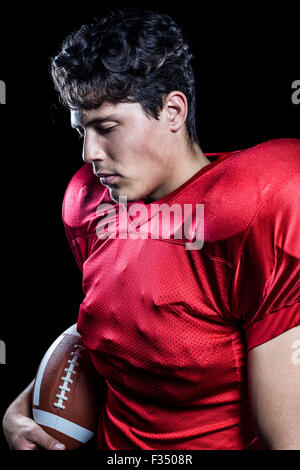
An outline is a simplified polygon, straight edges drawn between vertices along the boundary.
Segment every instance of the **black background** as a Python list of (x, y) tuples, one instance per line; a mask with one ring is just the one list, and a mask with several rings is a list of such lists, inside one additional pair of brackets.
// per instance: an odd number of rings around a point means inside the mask
[[(61, 220), (61, 209), (64, 192), (71, 177), (83, 163), (81, 159), (81, 143), (69, 124), (69, 113), (60, 106), (49, 75), (50, 58), (56, 55), (66, 34), (104, 15), (113, 7), (136, 5), (168, 13), (182, 26), (195, 57), (193, 64), (197, 81), (197, 126), (201, 147), (204, 152), (230, 151), (248, 147), (269, 139), (285, 137), (300, 137), (300, 106), (292, 103), (292, 84), (299, 76), (297, 11), (288, 4), (265, 11), (251, 2), (244, 2), (238, 7), (226, 2), (226, 6), (186, 1), (176, 4), (164, 0), (134, 2), (118, 1), (103, 3), (52, 2), (35, 6), (11, 4), (2, 12), (0, 79), (5, 81), (7, 90), (7, 104), (0, 106), (1, 131), (1, 251), (2, 282), (0, 339), (6, 343), (6, 365), (0, 365), (0, 411), (1, 417), (8, 405), (33, 378), (42, 356), (50, 344), (65, 328), (76, 322), (79, 305), (83, 297), (81, 290), (81, 276), (68, 244)], [(0, 432), (0, 449), (6, 449), (4, 438)]]

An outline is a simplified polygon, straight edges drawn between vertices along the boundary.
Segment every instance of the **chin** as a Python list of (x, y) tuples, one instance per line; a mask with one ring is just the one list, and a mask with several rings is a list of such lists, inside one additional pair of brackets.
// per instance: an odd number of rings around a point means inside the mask
[(119, 191), (115, 188), (111, 187), (113, 188), (109, 188), (110, 194), (111, 199), (117, 203), (118, 203), (120, 198), (123, 198), (124, 201), (129, 202), (136, 200), (138, 199), (136, 199), (131, 197), (130, 195), (120, 191), (119, 189)]
[(143, 199), (147, 197), (148, 192), (144, 190), (137, 190), (137, 188), (128, 188), (128, 190), (125, 189), (127, 188), (122, 188), (122, 189), (116, 185), (116, 186), (109, 187), (110, 196), (115, 202), (119, 202), (119, 199), (122, 198), (127, 202), (135, 202), (142, 201)]

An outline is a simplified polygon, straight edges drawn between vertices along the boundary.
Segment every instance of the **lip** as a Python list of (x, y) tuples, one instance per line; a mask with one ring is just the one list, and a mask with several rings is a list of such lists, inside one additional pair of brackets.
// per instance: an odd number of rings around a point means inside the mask
[(115, 174), (111, 175), (98, 173), (97, 176), (100, 177), (101, 183), (106, 184), (113, 184), (118, 176), (119, 175)]

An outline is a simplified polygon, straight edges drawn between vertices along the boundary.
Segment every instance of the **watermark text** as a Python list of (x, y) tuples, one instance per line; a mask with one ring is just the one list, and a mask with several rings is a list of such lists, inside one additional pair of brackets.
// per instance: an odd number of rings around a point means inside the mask
[(2, 80), (0, 80), (0, 104), (6, 104), (6, 86), (4, 81)]
[(292, 94), (291, 100), (294, 105), (299, 105), (300, 103), (300, 80), (294, 80), (292, 84), (292, 89), (295, 90)]
[(0, 364), (6, 364), (6, 345), (4, 341), (0, 340)]
[(176, 240), (182, 240), (185, 245), (186, 250), (198, 250), (202, 248), (204, 243), (204, 204), (158, 204), (154, 203), (148, 206), (139, 202), (131, 203), (127, 207), (127, 200), (126, 196), (120, 196), (118, 206), (107, 203), (98, 205), (97, 214), (99, 218), (96, 229), (97, 238), (103, 240), (108, 238), (117, 239), (153, 239)]
[(292, 349), (296, 350), (292, 353), (292, 361), (294, 365), (300, 365), (300, 339), (296, 339), (298, 340), (293, 341), (292, 345)]

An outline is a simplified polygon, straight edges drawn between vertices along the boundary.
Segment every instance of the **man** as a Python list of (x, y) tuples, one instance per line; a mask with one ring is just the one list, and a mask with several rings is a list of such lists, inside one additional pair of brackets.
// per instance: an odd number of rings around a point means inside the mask
[[(52, 62), (52, 75), (61, 99), (70, 109), (72, 126), (83, 136), (83, 158), (86, 163), (73, 177), (66, 191), (63, 207), (63, 219), (70, 244), (83, 275), (84, 300), (80, 306), (78, 327), (95, 367), (106, 382), (106, 396), (99, 421), (97, 444), (100, 449), (253, 449), (265, 446), (270, 449), (300, 449), (300, 377), (298, 361), (293, 360), (299, 337), (299, 193), (300, 141), (296, 139), (272, 140), (243, 151), (204, 155), (196, 138), (194, 80), (189, 49), (178, 26), (165, 14), (129, 11), (114, 14), (69, 36), (60, 53)], [(11, 449), (32, 449), (39, 445), (51, 450), (59, 444), (33, 422), (30, 413), (32, 383), (10, 406), (4, 418), (4, 431)], [(174, 213), (173, 224), (169, 223), (170, 210)]]

